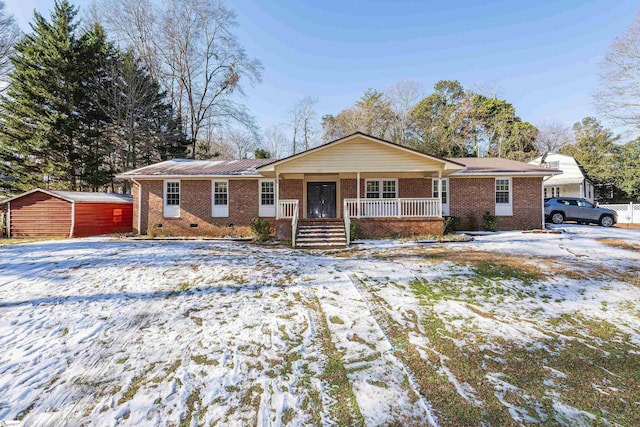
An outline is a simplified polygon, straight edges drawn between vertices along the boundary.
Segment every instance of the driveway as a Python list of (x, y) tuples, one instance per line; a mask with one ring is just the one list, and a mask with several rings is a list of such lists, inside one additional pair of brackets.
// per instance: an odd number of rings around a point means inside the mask
[(640, 230), (565, 225), (563, 234), (498, 233), (467, 243), (425, 245), (413, 242), (373, 241), (332, 253), (296, 251), (280, 247), (215, 241), (133, 241), (95, 238), (0, 246), (0, 420), (21, 420), (28, 425), (92, 424), (155, 425), (439, 425), (543, 423), (571, 425), (604, 422), (632, 425), (640, 424), (640, 281)]

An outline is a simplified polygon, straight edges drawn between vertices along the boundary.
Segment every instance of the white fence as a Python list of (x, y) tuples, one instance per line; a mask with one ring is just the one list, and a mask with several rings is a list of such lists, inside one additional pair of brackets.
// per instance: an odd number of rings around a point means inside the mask
[(640, 224), (640, 203), (630, 203), (628, 204), (598, 204), (599, 207), (611, 209), (617, 212), (618, 216), (618, 223), (623, 224)]
[(345, 199), (344, 201), (347, 208), (344, 212), (348, 212), (350, 217), (372, 218), (389, 217), (441, 217), (441, 203), (439, 198), (407, 198), (405, 199), (359, 199)]

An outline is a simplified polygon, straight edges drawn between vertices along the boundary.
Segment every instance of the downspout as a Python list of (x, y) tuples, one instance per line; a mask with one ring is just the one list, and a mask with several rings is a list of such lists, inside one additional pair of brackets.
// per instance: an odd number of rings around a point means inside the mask
[(7, 234), (8, 238), (11, 238), (11, 205), (10, 207), (11, 202), (8, 202), (7, 205)]
[(75, 221), (75, 208), (76, 202), (74, 201), (72, 201), (71, 220), (71, 225), (69, 233), (69, 238), (72, 238), (74, 233)]
[(141, 184), (134, 179), (132, 177), (132, 181), (136, 186), (137, 184), (139, 194), (138, 199), (138, 213), (137, 224), (138, 226), (137, 235), (141, 235), (141, 212), (142, 188)]
[(540, 228), (544, 229), (545, 227), (545, 217), (544, 198), (544, 183), (545, 179), (543, 178), (541, 185), (541, 199), (542, 203), (541, 210), (541, 218), (542, 220), (541, 225), (542, 227)]

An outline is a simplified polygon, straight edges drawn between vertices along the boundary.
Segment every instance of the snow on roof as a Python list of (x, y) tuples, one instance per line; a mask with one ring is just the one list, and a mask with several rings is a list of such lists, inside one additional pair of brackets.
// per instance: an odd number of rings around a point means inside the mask
[(462, 171), (458, 171), (453, 175), (494, 174), (498, 173), (503, 174), (511, 173), (516, 174), (546, 175), (547, 176), (562, 173), (557, 170), (517, 161), (500, 158), (488, 157), (479, 158), (473, 157), (466, 157), (464, 158), (455, 158), (449, 159), (467, 166)]
[(112, 193), (90, 192), (79, 192), (55, 190), (47, 190), (47, 192), (65, 199), (76, 202), (95, 203), (132, 203), (133, 199), (131, 195), (116, 194)]
[(173, 159), (119, 174), (117, 178), (133, 178), (163, 176), (235, 176), (262, 177), (255, 169), (278, 160), (276, 159), (253, 159), (231, 160), (203, 160), (181, 159)]
[(130, 195), (96, 192), (81, 192), (57, 190), (47, 190), (37, 188), (0, 202), (3, 204), (36, 192), (40, 192), (64, 199), (70, 202), (91, 203), (133, 203), (133, 197)]

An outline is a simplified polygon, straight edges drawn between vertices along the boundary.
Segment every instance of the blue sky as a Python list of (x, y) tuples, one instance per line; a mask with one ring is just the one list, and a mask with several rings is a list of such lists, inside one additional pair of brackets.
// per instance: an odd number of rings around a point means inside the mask
[[(640, 4), (632, 1), (447, 1), (389, 1), (238, 0), (226, 3), (237, 11), (239, 26), (236, 32), (249, 54), (261, 60), (265, 68), (262, 84), (247, 90), (246, 104), (262, 126), (286, 121), (287, 114), (296, 100), (306, 95), (318, 98), (318, 115), (337, 112), (352, 105), (369, 88), (384, 89), (405, 78), (422, 83), (429, 93), (435, 82), (442, 79), (458, 79), (466, 89), (482, 85), (496, 85), (501, 96), (514, 104), (518, 115), (534, 124), (546, 121), (558, 120), (570, 126), (585, 116), (596, 114), (591, 104), (591, 95), (597, 84), (598, 63), (602, 60), (609, 44), (629, 26), (640, 9)], [(34, 8), (47, 16), (54, 0), (5, 0), (7, 10), (15, 15), (22, 28), (27, 30)], [(81, 8), (90, 2), (75, 1)]]

